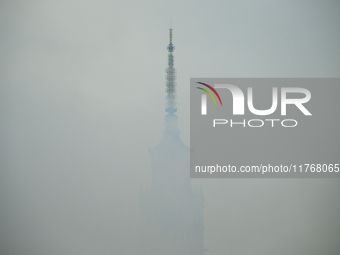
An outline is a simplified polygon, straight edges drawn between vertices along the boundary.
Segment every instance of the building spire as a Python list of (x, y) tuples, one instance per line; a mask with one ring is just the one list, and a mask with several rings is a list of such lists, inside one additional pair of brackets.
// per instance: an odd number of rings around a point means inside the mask
[(176, 71), (174, 67), (174, 59), (173, 52), (175, 48), (172, 42), (172, 32), (173, 30), (170, 23), (169, 34), (169, 45), (167, 46), (168, 54), (168, 66), (166, 69), (166, 81), (165, 86), (166, 84), (166, 107), (165, 109), (168, 114), (165, 117), (165, 125), (164, 136), (167, 137), (179, 138), (179, 131), (177, 126), (177, 122), (178, 118), (175, 114), (177, 110), (176, 103)]
[(166, 112), (170, 113), (174, 113), (177, 111), (176, 104), (176, 71), (174, 67), (174, 59), (173, 52), (175, 48), (172, 42), (172, 32), (173, 30), (170, 23), (169, 34), (169, 45), (167, 46), (168, 54), (168, 66), (166, 69), (166, 95), (167, 99), (166, 106)]

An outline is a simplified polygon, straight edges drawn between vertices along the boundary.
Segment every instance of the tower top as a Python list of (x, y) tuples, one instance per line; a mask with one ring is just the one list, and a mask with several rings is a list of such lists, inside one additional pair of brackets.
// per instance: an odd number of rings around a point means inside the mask
[(168, 66), (166, 69), (166, 84), (165, 82), (166, 88), (166, 96), (167, 100), (166, 107), (166, 112), (170, 113), (171, 114), (175, 113), (177, 111), (176, 106), (176, 71), (174, 65), (174, 57), (173, 52), (175, 48), (172, 42), (172, 33), (173, 29), (171, 27), (169, 30), (169, 45), (167, 46), (168, 54)]
[(171, 134), (177, 137), (179, 133), (177, 126), (177, 117), (174, 113), (177, 111), (176, 102), (176, 71), (174, 65), (174, 57), (173, 52), (175, 48), (172, 42), (172, 32), (173, 30), (170, 25), (169, 32), (169, 45), (167, 46), (168, 54), (168, 65), (166, 69), (166, 80), (165, 84), (166, 88), (165, 87), (166, 95), (166, 107), (165, 109), (168, 114), (165, 117), (165, 134)]
[(173, 29), (171, 26), (169, 29), (169, 44), (167, 48), (169, 52), (173, 52), (175, 48), (172, 42), (172, 33)]

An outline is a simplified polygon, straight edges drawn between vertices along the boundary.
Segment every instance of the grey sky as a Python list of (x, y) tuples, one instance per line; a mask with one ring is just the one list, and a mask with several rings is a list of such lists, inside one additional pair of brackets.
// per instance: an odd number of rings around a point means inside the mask
[[(149, 148), (155, 147), (162, 137), (165, 99), (165, 70), (167, 63), (167, 51), (169, 22), (172, 17), (175, 66), (177, 70), (178, 112), (182, 140), (189, 145), (189, 77), (339, 77), (340, 65), (340, 1), (186, 1), (105, 1), (99, 0), (19, 1), (0, 1), (0, 122), (1, 159), (0, 186), (0, 250), (3, 255), (88, 254), (138, 254), (134, 239), (138, 220), (138, 191), (141, 186), (148, 187), (151, 181)], [(339, 250), (340, 222), (340, 180), (323, 179), (317, 180), (243, 180), (210, 179), (192, 181), (194, 188), (203, 183), (205, 199), (205, 244), (210, 251), (208, 255), (229, 254), (230, 250), (236, 255), (282, 254), (337, 255)]]

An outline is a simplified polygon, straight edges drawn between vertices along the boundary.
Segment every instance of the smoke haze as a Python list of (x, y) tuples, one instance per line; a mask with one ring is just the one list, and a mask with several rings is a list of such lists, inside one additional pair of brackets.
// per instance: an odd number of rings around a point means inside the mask
[[(180, 134), (183, 142), (189, 146), (189, 77), (339, 77), (340, 63), (340, 2), (334, 1), (212, 1), (112, 1), (98, 0), (20, 1), (0, 1), (0, 32), (1, 37), (0, 60), (0, 255), (139, 254), (136, 231), (139, 223), (138, 195), (141, 187), (151, 187), (151, 159), (148, 150), (155, 147), (161, 140), (164, 127), (165, 105), (165, 69), (167, 65), (168, 26), (172, 17), (175, 64), (177, 71), (177, 99)], [(340, 181), (335, 179), (201, 179), (192, 181), (193, 188), (203, 185), (204, 205), (205, 245), (209, 255), (229, 254), (238, 255), (286, 255), (338, 255), (340, 248)]]

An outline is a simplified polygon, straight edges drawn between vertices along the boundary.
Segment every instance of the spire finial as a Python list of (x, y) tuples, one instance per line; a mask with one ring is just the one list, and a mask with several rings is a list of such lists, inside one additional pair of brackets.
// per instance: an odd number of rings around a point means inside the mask
[[(170, 28), (169, 33), (169, 44), (167, 48), (168, 50), (168, 66), (166, 70), (166, 83), (167, 101), (166, 112), (170, 113), (174, 113), (177, 112), (175, 98), (176, 100), (176, 71), (174, 67), (174, 59), (173, 52), (175, 48), (172, 42), (172, 28)], [(171, 18), (170, 21), (171, 23)]]

